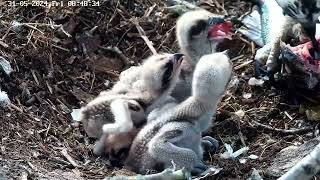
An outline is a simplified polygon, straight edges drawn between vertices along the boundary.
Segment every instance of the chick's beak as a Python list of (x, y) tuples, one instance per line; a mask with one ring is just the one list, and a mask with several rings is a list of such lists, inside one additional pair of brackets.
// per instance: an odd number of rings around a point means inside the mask
[(232, 38), (231, 34), (232, 36), (231, 30), (232, 32), (233, 24), (229, 21), (225, 21), (225, 22), (213, 25), (210, 29), (208, 33), (208, 36), (209, 40), (214, 40), (227, 39), (231, 40)]
[(176, 53), (172, 56), (174, 56), (174, 62), (178, 61), (182, 61), (183, 58), (182, 58), (184, 55), (180, 53)]
[(173, 70), (176, 71), (178, 70), (180, 66), (183, 59), (183, 57), (184, 55), (180, 53), (175, 53), (173, 56)]

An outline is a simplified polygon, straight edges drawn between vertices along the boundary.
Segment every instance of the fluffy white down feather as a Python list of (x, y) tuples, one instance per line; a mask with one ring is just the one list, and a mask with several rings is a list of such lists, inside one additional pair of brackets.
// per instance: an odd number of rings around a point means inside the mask
[(0, 107), (6, 107), (10, 104), (10, 100), (6, 92), (0, 90)]

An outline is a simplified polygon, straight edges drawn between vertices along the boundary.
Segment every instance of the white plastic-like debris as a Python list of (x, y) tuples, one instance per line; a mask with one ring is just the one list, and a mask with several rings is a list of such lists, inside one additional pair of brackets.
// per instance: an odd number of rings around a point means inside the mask
[(233, 92), (234, 92), (238, 89), (240, 82), (239, 78), (236, 76), (234, 76), (232, 77), (227, 89), (232, 91)]
[(233, 158), (232, 159), (236, 158), (242, 154), (247, 153), (249, 149), (248, 147), (244, 147), (234, 152), (233, 153), (233, 148), (228, 144), (226, 143), (224, 144), (226, 148), (226, 152), (225, 152), (219, 156), (222, 158), (227, 159)]
[(6, 92), (0, 90), (0, 107), (5, 107), (9, 106), (11, 102)]
[(233, 153), (233, 149), (231, 145), (226, 143), (224, 144), (226, 149), (229, 154), (232, 154)]
[(73, 109), (71, 113), (71, 114), (73, 121), (77, 121), (77, 122), (81, 121), (81, 117), (80, 119), (81, 115), (81, 111), (83, 110), (79, 109)]
[(257, 79), (253, 77), (249, 79), (248, 84), (251, 86), (263, 86), (263, 85), (265, 81), (262, 79)]
[(13, 70), (11, 66), (9, 61), (7, 61), (4, 57), (0, 56), (0, 70), (4, 71), (7, 75), (11, 75), (10, 74)]
[[(316, 31), (315, 38), (318, 39), (320, 38), (320, 23), (317, 23), (316, 26)], [(320, 18), (319, 17), (319, 19), (320, 19)]]
[(263, 76), (262, 79), (265, 81), (269, 81), (271, 79), (267, 76)]
[(252, 93), (243, 93), (243, 98), (248, 99), (250, 99), (252, 97)]
[(230, 144), (225, 143), (224, 145), (226, 149), (226, 151), (220, 155), (221, 158), (226, 159), (230, 159), (233, 152), (233, 149)]
[(259, 171), (254, 168), (253, 169), (252, 173), (250, 177), (251, 178), (246, 179), (249, 180), (262, 180), (264, 179), (260, 176)]
[(209, 166), (209, 168), (202, 173), (197, 177), (193, 177), (192, 179), (195, 180), (200, 180), (206, 178), (206, 177), (215, 175), (219, 173), (223, 168), (213, 167), (215, 166)]
[(239, 117), (242, 118), (245, 116), (245, 112), (243, 110), (239, 110), (234, 113)]
[(232, 154), (232, 157), (235, 158), (241, 155), (242, 154), (247, 153), (249, 149), (249, 147), (244, 147), (236, 151)]
[(105, 80), (104, 85), (106, 88), (110, 88), (111, 86), (111, 82), (109, 80)]
[(245, 164), (249, 159), (253, 160), (258, 159), (258, 156), (251, 154), (253, 155), (250, 155), (247, 157), (240, 158), (239, 161), (241, 164)]
[(245, 164), (247, 161), (247, 159), (245, 158), (240, 158), (239, 161), (241, 164)]
[(11, 29), (16, 32), (17, 32), (21, 31), (22, 27), (22, 24), (20, 22), (13, 20), (11, 24)]
[(248, 158), (253, 160), (258, 159), (258, 156), (253, 154), (252, 154), (248, 156)]

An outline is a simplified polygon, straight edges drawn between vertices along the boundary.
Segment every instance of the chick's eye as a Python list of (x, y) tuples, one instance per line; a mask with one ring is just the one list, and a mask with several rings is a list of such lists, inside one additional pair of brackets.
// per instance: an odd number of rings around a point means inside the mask
[(204, 31), (207, 25), (207, 24), (204, 20), (200, 20), (198, 21), (191, 27), (190, 32), (190, 36), (191, 38), (195, 36), (200, 35), (200, 33)]

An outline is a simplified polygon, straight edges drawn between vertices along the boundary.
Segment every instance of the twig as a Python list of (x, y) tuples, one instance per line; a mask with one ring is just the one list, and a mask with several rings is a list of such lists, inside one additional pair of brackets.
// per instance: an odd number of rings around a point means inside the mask
[(46, 34), (44, 32), (40, 30), (36, 27), (31, 25), (28, 23), (23, 23), (20, 25), (24, 25), (30, 28), (39, 32), (43, 35)]
[(28, 44), (29, 44), (31, 40), (34, 33), (34, 29), (32, 29), (29, 34), (28, 37), (27, 45)]
[(165, 170), (159, 173), (155, 174), (146, 175), (128, 176), (121, 176), (111, 177), (106, 177), (105, 180), (107, 179), (110, 180), (152, 180), (156, 179), (160, 180), (173, 179), (187, 179), (191, 178), (190, 174), (185, 170), (184, 169), (175, 171), (171, 169), (165, 169)]
[(63, 33), (68, 37), (69, 37), (69, 38), (73, 36), (71, 35), (66, 31), (64, 29), (62, 25), (61, 24), (60, 28)]
[(295, 119), (286, 111), (283, 113), (291, 120)]
[(1, 41), (3, 41), (9, 33), (12, 28), (13, 27), (9, 27), (4, 35), (1, 39)]
[(32, 169), (35, 171), (39, 171), (38, 170), (31, 162), (27, 161), (27, 163), (31, 168)]
[(37, 85), (39, 86), (40, 84), (38, 80), (34, 70), (31, 70), (31, 73)]
[(250, 121), (256, 126), (264, 129), (273, 131), (284, 134), (298, 134), (308, 132), (314, 129), (312, 127), (308, 127), (299, 129), (288, 129), (290, 130), (282, 129), (274, 128), (270, 126), (262, 124), (256, 121), (252, 120)]
[(51, 95), (52, 93), (53, 95), (53, 90), (48, 81), (46, 79), (45, 83), (46, 81), (46, 85)]
[(133, 22), (135, 25), (141, 37), (145, 42), (154, 55), (158, 54), (153, 46), (153, 44), (148, 38), (146, 35), (145, 31), (142, 28), (139, 24), (138, 20), (139, 19), (135, 18), (134, 17)]
[(221, 9), (222, 9), (222, 10), (224, 13), (224, 15), (228, 15), (228, 13), (225, 9), (224, 6), (220, 5), (220, 4), (217, 0), (213, 0), (214, 4), (215, 2), (216, 7), (217, 7)]
[(61, 153), (70, 163), (71, 164), (75, 167), (80, 167), (73, 159), (68, 153), (66, 149), (63, 149), (62, 148)]
[(157, 49), (159, 50), (163, 45), (163, 44), (168, 42), (174, 29), (175, 29), (175, 26), (173, 27), (168, 31), (167, 31), (164, 39), (161, 43)]
[(24, 113), (24, 111), (20, 108), (12, 103), (10, 103), (10, 107), (17, 111), (21, 113)]
[(248, 60), (250, 61), (247, 61), (239, 65), (234, 68), (236, 70), (238, 70), (248, 65), (254, 61), (252, 60)]
[(183, 0), (168, 0), (169, 3), (173, 5), (183, 5), (187, 7), (187, 8), (192, 10), (195, 9), (199, 9), (199, 7), (193, 4)]
[(60, 49), (67, 52), (69, 52), (71, 51), (67, 49), (54, 44), (51, 45), (54, 47)]
[(115, 47), (119, 46), (120, 42), (124, 39), (125, 35), (130, 31), (132, 31), (130, 30), (134, 27), (131, 25), (123, 34), (120, 38), (119, 40), (115, 46)]
[(144, 17), (149, 17), (152, 12), (157, 5), (156, 3), (146, 11)]
[(251, 50), (252, 54), (255, 54), (255, 48), (256, 50), (255, 46), (255, 43), (251, 41)]
[(250, 46), (252, 45), (251, 42), (250, 42), (242, 37), (243, 36), (238, 36), (239, 39)]
[(238, 56), (233, 58), (229, 61), (233, 62), (244, 57), (244, 55), (240, 55)]
[(8, 48), (9, 46), (9, 45), (0, 40), (0, 45), (4, 47), (4, 48)]
[[(61, 28), (62, 32), (65, 34), (67, 35), (65, 36), (71, 37), (71, 35), (63, 29), (63, 25), (59, 24), (61, 25), (54, 25), (53, 23), (49, 24), (41, 23), (19, 23), (19, 26), (25, 26), (30, 28), (39, 32), (43, 35), (45, 34), (44, 32), (37, 28), (37, 27), (41, 26), (50, 27), (53, 29), (57, 28)], [(1, 38), (2, 42), (6, 37), (12, 28), (14, 26), (10, 26), (12, 27), (9, 27), (7, 31), (3, 37)], [(8, 25), (10, 24), (8, 23), (3, 23)]]
[(96, 78), (95, 73), (93, 73), (93, 77), (91, 83), (89, 91), (91, 93), (94, 85), (95, 79)]

